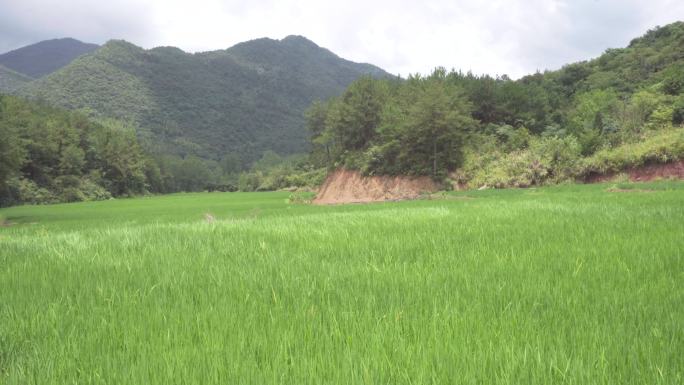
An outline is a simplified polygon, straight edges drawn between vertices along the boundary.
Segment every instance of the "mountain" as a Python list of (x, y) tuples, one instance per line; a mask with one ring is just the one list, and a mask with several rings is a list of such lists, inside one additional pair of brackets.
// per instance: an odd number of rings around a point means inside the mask
[(59, 39), (47, 40), (11, 51), (0, 55), (0, 65), (20, 73), (34, 78), (38, 78), (44, 76), (61, 68), (70, 63), (79, 56), (95, 51), (99, 46), (95, 44), (84, 43), (75, 39), (69, 38)]
[(53, 72), (62, 67), (68, 64), (78, 57), (96, 50), (99, 46), (95, 44), (84, 43), (80, 41), (70, 38), (64, 38), (44, 41), (17, 49), (0, 55), (0, 65), (4, 66), (17, 72), (34, 78), (38, 78)]
[(33, 79), (27, 76), (14, 71), (10, 69), (0, 65), (0, 93), (12, 93), (19, 89), (25, 85)]
[(159, 47), (147, 50), (121, 40), (112, 40), (90, 54), (81, 57), (52, 74), (33, 82), (22, 91), (23, 95), (61, 107), (88, 110), (96, 117), (111, 117), (135, 122), (140, 128), (140, 136), (156, 146), (158, 152), (183, 156), (191, 155), (217, 160), (229, 153), (237, 154), (245, 164), (258, 159), (265, 150), (272, 150), (284, 155), (307, 150), (308, 135), (303, 115), (305, 110), (313, 101), (338, 95), (353, 81), (361, 76), (390, 77), (388, 73), (372, 65), (355, 63), (344, 59), (300, 36), (290, 36), (281, 40), (259, 39), (238, 44), (226, 50), (190, 54), (173, 47)]

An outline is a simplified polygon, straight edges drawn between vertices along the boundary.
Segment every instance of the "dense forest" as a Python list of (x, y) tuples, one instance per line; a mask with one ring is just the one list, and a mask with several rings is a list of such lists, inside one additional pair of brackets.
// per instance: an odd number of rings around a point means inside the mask
[(229, 155), (217, 161), (210, 161), (193, 156), (182, 157), (156, 152), (154, 145), (138, 138), (135, 126), (112, 119), (93, 120), (82, 113), (59, 109), (13, 96), (0, 95), (0, 198), (0, 206), (24, 203), (35, 204), (97, 200), (153, 193), (166, 193), (184, 191), (237, 191), (272, 190), (285, 186), (313, 186), (323, 180), (325, 170), (314, 170), (305, 155), (281, 156), (272, 151), (266, 151), (261, 158), (253, 163), (248, 171), (244, 171), (239, 158)]
[(0, 66), (0, 92), (11, 93), (19, 89), (34, 79), (10, 69), (1, 65)]
[(308, 140), (303, 113), (313, 101), (338, 95), (353, 81), (365, 74), (381, 77), (389, 75), (377, 67), (348, 61), (300, 36), (290, 36), (281, 40), (259, 39), (238, 44), (225, 50), (191, 54), (174, 47), (159, 47), (147, 50), (121, 40), (112, 40), (90, 54), (80, 57), (61, 69), (24, 86), (17, 94), (58, 107), (83, 110), (91, 118), (114, 118), (130, 122), (138, 127), (139, 136), (156, 145), (156, 151), (181, 158), (192, 156), (211, 162), (230, 156), (239, 158), (243, 169), (260, 158), (265, 151), (275, 151), (284, 155), (307, 152)]
[(665, 163), (684, 155), (684, 133), (680, 128), (684, 120), (684, 23), (679, 22), (652, 30), (623, 49), (610, 49), (595, 60), (568, 65), (557, 71), (534, 74), (515, 81), (504, 76), (495, 78), (438, 69), (428, 76), (414, 75), (404, 81), (364, 78), (354, 83), (339, 97), (312, 106), (307, 114), (313, 145), (311, 160), (318, 167), (358, 169), (367, 174), (429, 175), (441, 180), (450, 177), (455, 184), (472, 186), (524, 186), (569, 180), (593, 173), (611, 172), (652, 161)]
[(19, 203), (46, 203), (104, 199), (114, 196), (141, 194), (148, 189), (146, 175), (148, 171), (143, 153), (137, 141), (135, 131), (121, 126), (118, 122), (111, 121), (103, 124), (96, 124), (79, 114), (41, 106), (8, 96), (0, 96), (0, 135), (3, 139), (0, 143), (0, 203), (4, 205)]

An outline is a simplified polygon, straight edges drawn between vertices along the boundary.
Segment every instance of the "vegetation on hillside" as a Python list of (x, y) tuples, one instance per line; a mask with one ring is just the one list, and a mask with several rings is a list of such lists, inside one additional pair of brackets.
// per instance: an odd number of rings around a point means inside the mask
[(132, 121), (141, 131), (138, 135), (159, 153), (180, 158), (193, 157), (216, 162), (227, 156), (238, 157), (243, 169), (262, 157), (264, 151), (275, 151), (283, 155), (306, 152), (308, 139), (303, 112), (315, 99), (326, 99), (339, 93), (360, 75), (387, 76), (385, 72), (373, 66), (349, 62), (301, 37), (292, 36), (281, 40), (261, 39), (239, 44), (227, 50), (190, 54), (173, 47), (162, 47), (146, 50), (124, 41), (110, 41), (92, 54), (80, 58), (58, 71), (34, 82), (22, 90), (22, 95), (64, 108), (83, 109), (92, 117), (106, 117)]
[(0, 143), (0, 205), (23, 203), (46, 203), (104, 199), (114, 196), (124, 196), (140, 194), (148, 190), (145, 157), (137, 141), (135, 130), (129, 129), (114, 120), (96, 124), (79, 114), (55, 109), (30, 103), (14, 97), (0, 95), (0, 135), (3, 139)]
[(19, 73), (1, 65), (0, 66), (0, 93), (12, 93), (24, 86), (33, 79), (25, 75)]
[[(312, 105), (307, 114), (313, 145), (311, 159), (316, 166), (333, 168), (341, 166), (360, 170), (368, 174), (403, 174), (430, 175), (441, 179), (450, 174), (460, 185), (525, 186), (569, 180), (594, 172), (639, 165), (645, 162), (664, 162), (684, 158), (681, 126), (684, 122), (684, 22), (679, 22), (652, 30), (623, 49), (611, 49), (597, 59), (569, 65), (557, 71), (534, 74), (515, 81), (505, 77), (495, 78), (439, 69), (426, 78), (415, 74), (405, 81), (365, 78), (354, 83), (340, 97)], [(636, 151), (628, 156), (622, 156), (628, 149)]]
[[(112, 41), (92, 55), (85, 56), (25, 89), (52, 105), (57, 101), (74, 110), (87, 105), (93, 110), (71, 113), (7, 96), (0, 100), (0, 128), (4, 140), (0, 145), (0, 204), (89, 200), (148, 193), (213, 190), (242, 191), (312, 188), (322, 182), (328, 169), (343, 167), (375, 175), (427, 175), (465, 187), (521, 187), (569, 181), (598, 173), (614, 173), (629, 167), (684, 159), (684, 22), (652, 30), (623, 49), (611, 49), (597, 59), (567, 66), (558, 71), (534, 74), (516, 81), (438, 69), (428, 76), (412, 76), (405, 80), (364, 76), (352, 83), (341, 95), (311, 105), (304, 118), (297, 115), (313, 94), (321, 97), (366, 70), (379, 77), (382, 71), (345, 61), (297, 36), (278, 41), (266, 39), (240, 44), (228, 50), (191, 55), (167, 46), (147, 51), (121, 41)], [(278, 135), (291, 136), (306, 123), (311, 137), (309, 157), (290, 153), (304, 146), (291, 146)], [(298, 57), (310, 55), (304, 66)]]
[(313, 150), (311, 158), (316, 165), (357, 169), (369, 174), (431, 175), (435, 177), (461, 164), (463, 145), (466, 133), (473, 131), (477, 124), (471, 116), (471, 105), (462, 91), (451, 83), (445, 70), (438, 70), (428, 77), (412, 76), (406, 81), (377, 80), (366, 76), (352, 84), (343, 95), (327, 102), (314, 104), (307, 112), (308, 126), (312, 133)]
[(236, 156), (225, 156), (219, 161), (209, 161), (193, 156), (180, 157), (157, 152), (155, 148), (139, 140), (134, 125), (113, 119), (93, 120), (80, 113), (57, 109), (11, 96), (0, 96), (0, 206), (24, 203), (49, 203), (100, 200), (116, 197), (146, 194), (212, 190), (227, 191), (260, 191), (294, 187), (314, 187), (322, 182), (325, 170), (313, 170), (305, 155), (281, 156), (269, 150), (247, 170), (243, 170), (241, 160)]

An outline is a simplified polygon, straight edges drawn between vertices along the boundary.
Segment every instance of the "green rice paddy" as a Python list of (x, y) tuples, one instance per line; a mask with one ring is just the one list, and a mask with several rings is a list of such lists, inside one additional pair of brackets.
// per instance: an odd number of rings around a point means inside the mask
[(0, 384), (616, 384), (684, 384), (684, 182), (661, 182), (635, 185), (575, 185), (535, 189), (451, 193), (435, 200), (324, 207), (288, 203), (289, 193), (203, 193), (48, 206), (22, 206), (0, 210), (7, 224), (0, 228)]

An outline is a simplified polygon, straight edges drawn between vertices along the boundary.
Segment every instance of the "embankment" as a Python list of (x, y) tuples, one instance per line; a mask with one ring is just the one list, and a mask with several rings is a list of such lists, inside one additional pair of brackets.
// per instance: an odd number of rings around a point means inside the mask
[(619, 173), (593, 173), (584, 178), (584, 182), (589, 183), (597, 183), (610, 181), (615, 178), (618, 174), (626, 174), (631, 182), (641, 182), (650, 181), (658, 179), (680, 179), (684, 180), (684, 161), (678, 161), (678, 162), (659, 164), (654, 164), (637, 167), (629, 168)]
[(418, 198), (421, 194), (434, 192), (439, 190), (440, 186), (429, 177), (385, 176), (364, 176), (357, 171), (345, 170), (341, 169), (331, 173), (320, 188), (313, 202), (315, 204), (361, 203), (413, 199)]

